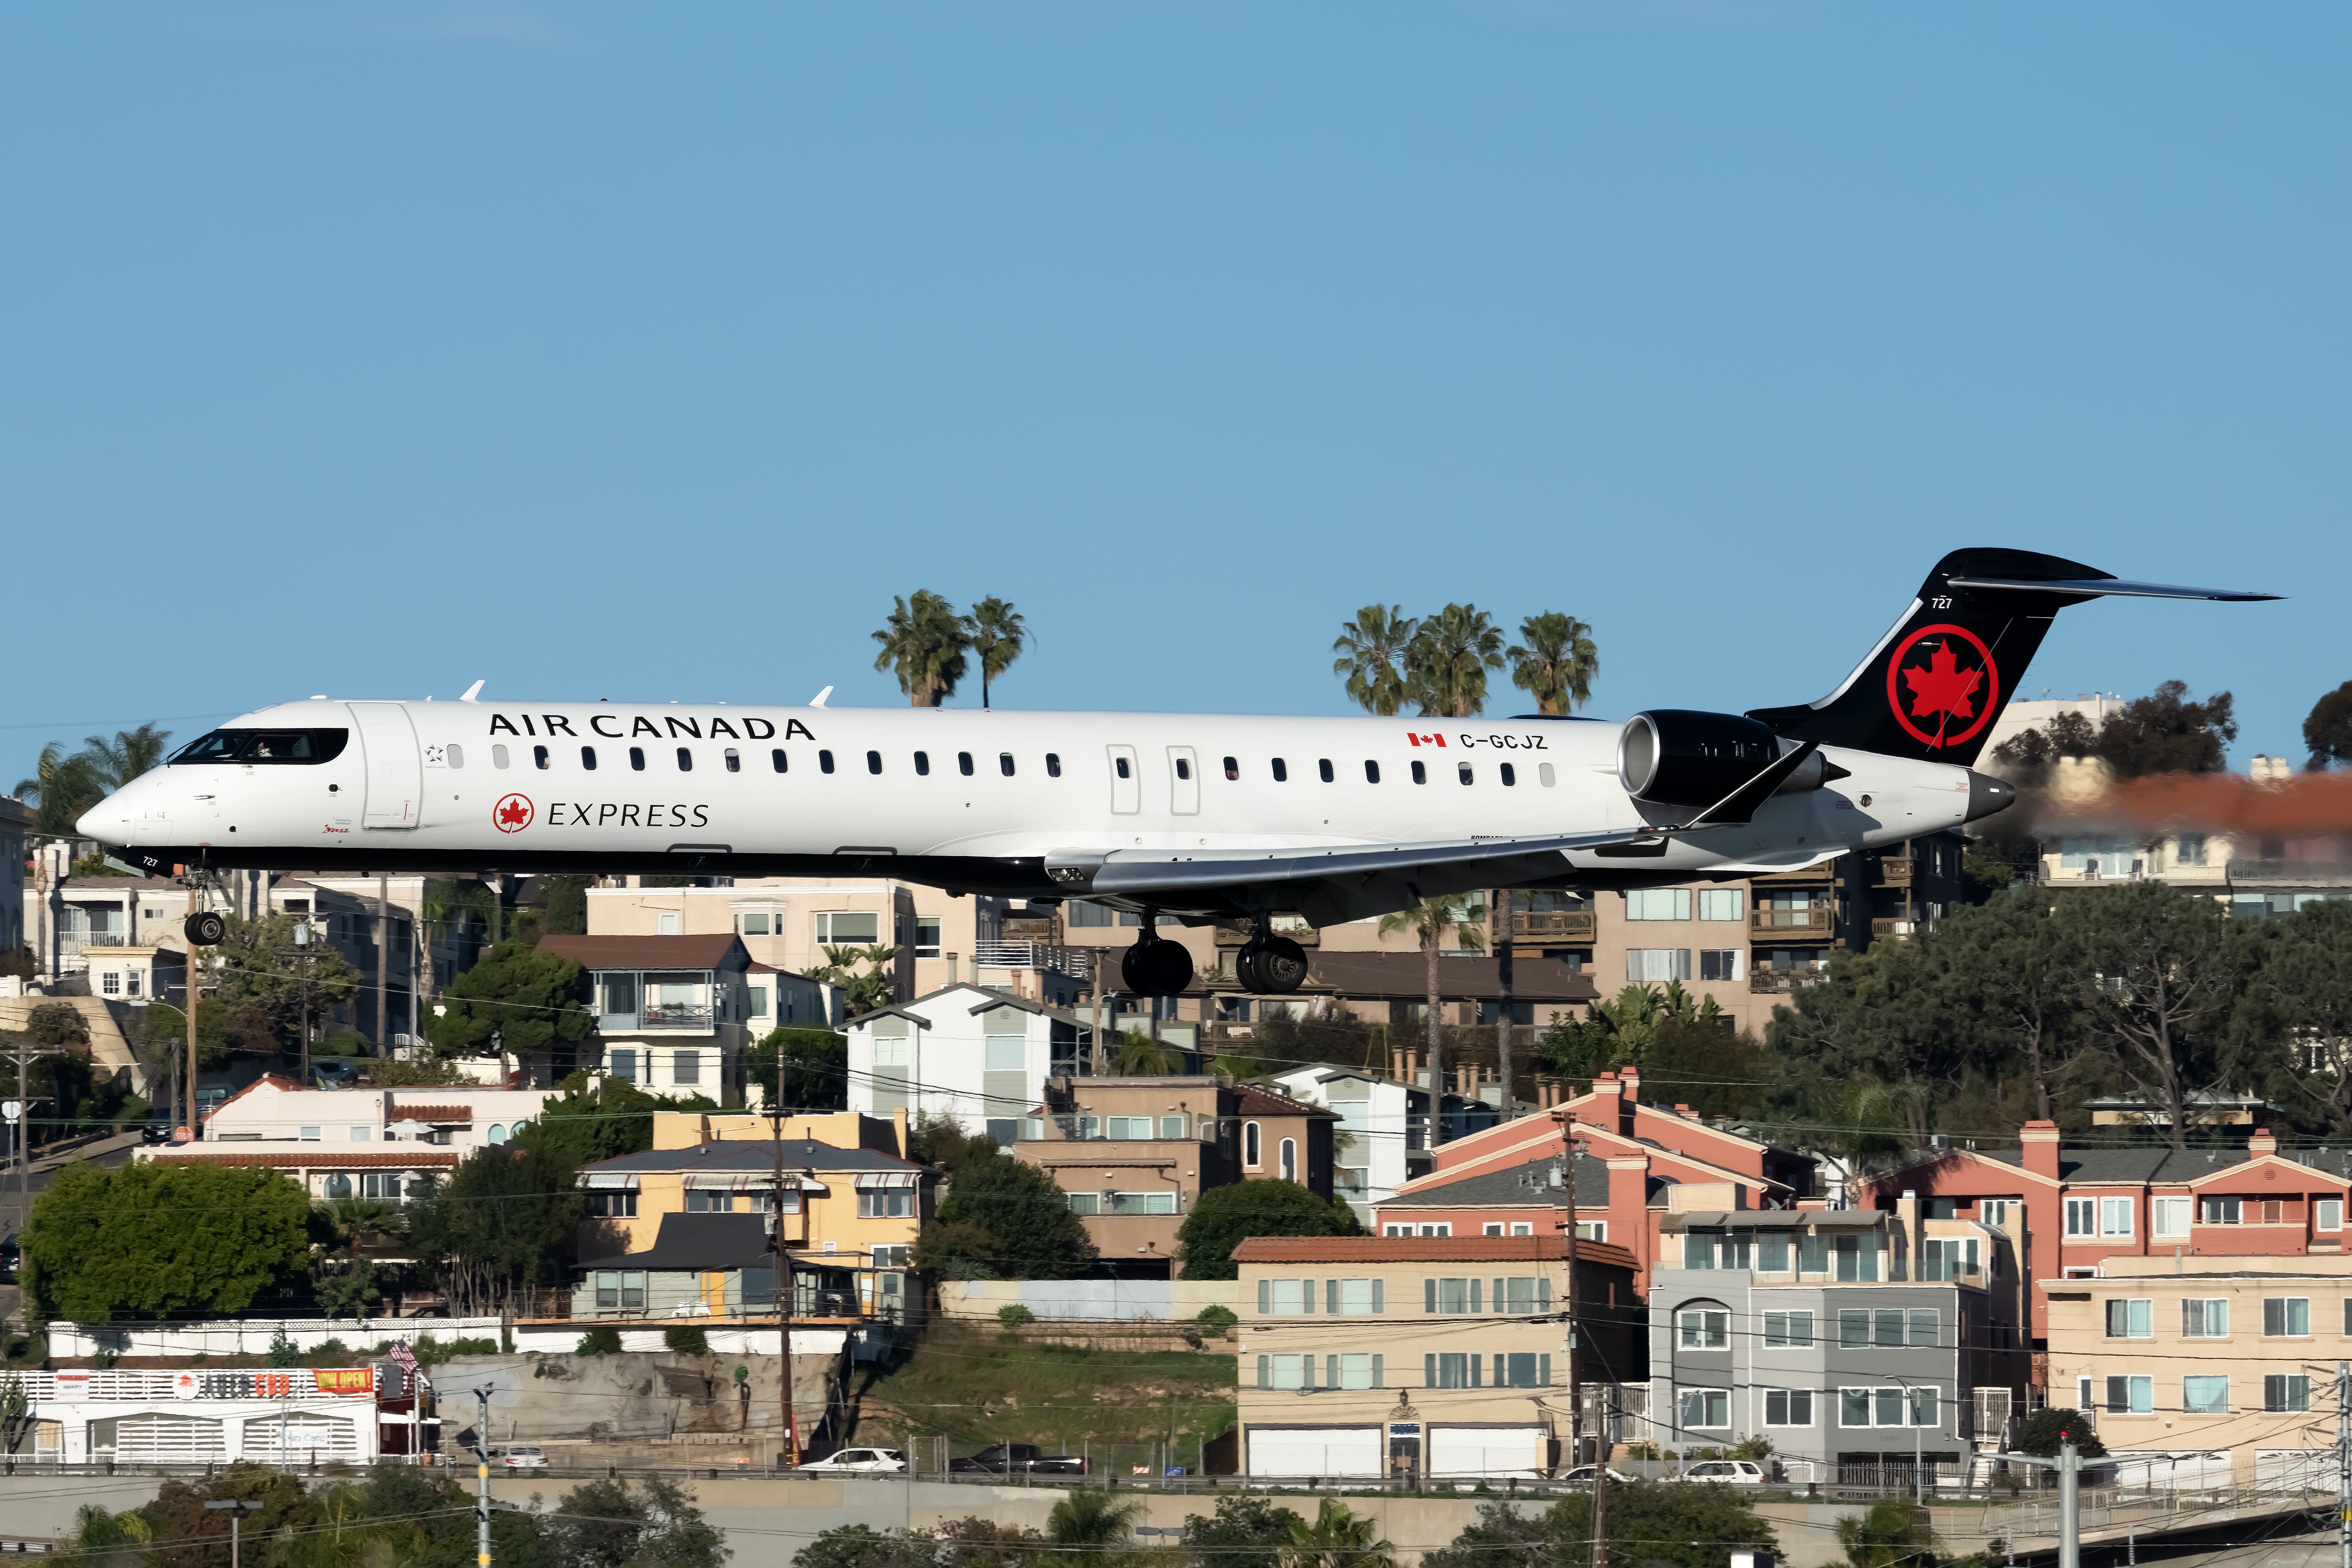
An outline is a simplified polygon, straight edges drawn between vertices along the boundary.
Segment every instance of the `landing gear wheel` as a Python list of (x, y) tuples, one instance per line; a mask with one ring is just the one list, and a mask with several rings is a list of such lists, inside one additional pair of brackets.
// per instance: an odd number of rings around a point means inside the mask
[(184, 936), (190, 944), (195, 946), (217, 946), (226, 940), (226, 919), (216, 910), (202, 910), (186, 917), (184, 922)]
[(1193, 965), (1189, 950), (1181, 943), (1157, 938), (1139, 942), (1128, 949), (1121, 961), (1121, 974), (1128, 989), (1135, 994), (1156, 996), (1171, 996), (1182, 994), (1193, 980)]
[(1252, 941), (1239, 951), (1235, 963), (1236, 977), (1245, 991), (1258, 994), (1285, 994), (1297, 991), (1307, 977), (1307, 962), (1302, 946), (1288, 938), (1273, 937)]

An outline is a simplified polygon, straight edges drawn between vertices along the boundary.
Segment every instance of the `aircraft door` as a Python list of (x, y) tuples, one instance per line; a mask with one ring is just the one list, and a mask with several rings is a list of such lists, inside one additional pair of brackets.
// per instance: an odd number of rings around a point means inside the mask
[(1107, 748), (1111, 773), (1111, 809), (1114, 814), (1134, 814), (1139, 812), (1139, 762), (1134, 746), (1114, 744)]
[(1172, 812), (1178, 815), (1196, 815), (1200, 808), (1200, 781), (1197, 759), (1193, 748), (1187, 746), (1168, 747)]
[(356, 702), (349, 704), (364, 754), (366, 794), (362, 826), (372, 829), (412, 829), (419, 825), (423, 784), (421, 758), (414, 727), (405, 709), (398, 703)]

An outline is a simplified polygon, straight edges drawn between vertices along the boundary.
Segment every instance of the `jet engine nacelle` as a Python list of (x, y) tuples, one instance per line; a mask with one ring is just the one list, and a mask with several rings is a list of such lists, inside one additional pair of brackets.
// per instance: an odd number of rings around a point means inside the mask
[[(1634, 799), (1663, 805), (1705, 806), (1723, 799), (1780, 756), (1785, 748), (1778, 733), (1762, 722), (1738, 715), (1696, 710), (1659, 710), (1634, 714), (1622, 731), (1618, 754), (1619, 781)], [(1817, 776), (1803, 787), (1820, 787)]]

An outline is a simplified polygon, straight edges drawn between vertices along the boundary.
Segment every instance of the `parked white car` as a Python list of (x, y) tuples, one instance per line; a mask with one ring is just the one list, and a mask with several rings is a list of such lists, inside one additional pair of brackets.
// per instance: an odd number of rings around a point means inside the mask
[(799, 1468), (803, 1472), (903, 1472), (908, 1468), (902, 1451), (889, 1449), (852, 1447), (840, 1450), (821, 1459), (804, 1462)]
[[(1559, 1478), (1559, 1481), (1590, 1485), (1594, 1479), (1595, 1467), (1591, 1465), (1583, 1465), (1567, 1471)], [(1633, 1479), (1611, 1468), (1607, 1472), (1609, 1480), (1617, 1482), (1628, 1482)]]
[(1702, 1462), (1686, 1468), (1680, 1478), (1685, 1480), (1733, 1485), (1761, 1486), (1767, 1484), (1767, 1477), (1761, 1466), (1756, 1462), (1744, 1460)]
[(507, 1469), (546, 1469), (549, 1462), (541, 1448), (535, 1446), (516, 1446), (499, 1450), (502, 1464)]

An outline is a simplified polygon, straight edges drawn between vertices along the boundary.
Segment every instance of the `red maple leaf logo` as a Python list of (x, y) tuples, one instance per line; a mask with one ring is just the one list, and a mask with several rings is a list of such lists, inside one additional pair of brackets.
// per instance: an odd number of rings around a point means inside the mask
[(517, 794), (505, 796), (494, 806), (493, 824), (502, 833), (517, 832), (530, 825), (534, 815), (534, 807), (528, 797)]
[(499, 819), (502, 823), (520, 824), (528, 820), (529, 814), (518, 801), (509, 800), (501, 809)]
[(1985, 674), (1981, 668), (1959, 670), (1948, 639), (1937, 644), (1926, 668), (1906, 666), (1901, 672), (1913, 695), (1911, 712), (1915, 718), (1941, 713), (1950, 719), (1966, 720), (1975, 716), (1971, 701)]

